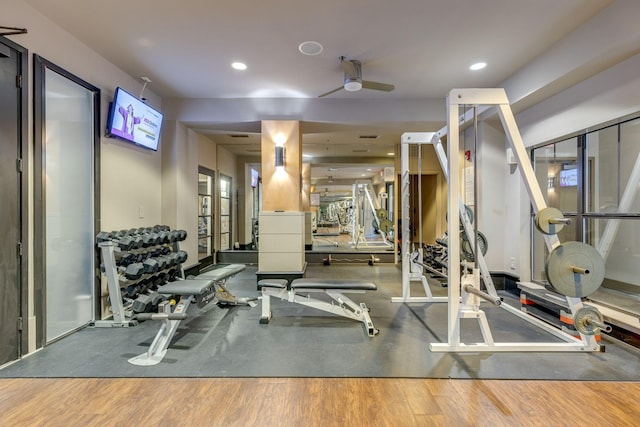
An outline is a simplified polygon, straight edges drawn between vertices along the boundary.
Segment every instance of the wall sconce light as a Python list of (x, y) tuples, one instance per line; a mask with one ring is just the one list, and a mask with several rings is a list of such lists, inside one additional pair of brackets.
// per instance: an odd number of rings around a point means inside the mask
[(547, 186), (548, 190), (555, 191), (556, 183), (556, 176), (554, 175), (547, 177)]
[(277, 170), (283, 170), (285, 165), (284, 148), (284, 146), (276, 145), (275, 150), (275, 166)]

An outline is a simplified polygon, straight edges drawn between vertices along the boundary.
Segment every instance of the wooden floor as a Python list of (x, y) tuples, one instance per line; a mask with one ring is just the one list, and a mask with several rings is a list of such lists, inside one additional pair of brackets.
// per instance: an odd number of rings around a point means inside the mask
[(599, 382), (391, 379), (255, 378), (229, 379), (14, 379), (0, 380), (0, 426), (287, 426), (586, 426), (640, 426), (640, 383)]

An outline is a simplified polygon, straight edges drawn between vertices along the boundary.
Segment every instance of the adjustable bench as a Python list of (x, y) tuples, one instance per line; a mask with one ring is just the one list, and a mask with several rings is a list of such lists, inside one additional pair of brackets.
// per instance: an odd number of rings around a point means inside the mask
[[(268, 324), (272, 316), (271, 310), (270, 297), (274, 297), (287, 301), (303, 305), (362, 322), (368, 335), (373, 338), (380, 331), (375, 329), (369, 315), (369, 310), (364, 303), (357, 304), (343, 293), (364, 293), (370, 290), (376, 290), (377, 286), (371, 282), (354, 279), (323, 279), (302, 278), (293, 280), (289, 288), (287, 288), (287, 280), (281, 279), (263, 279), (257, 283), (262, 293), (262, 312), (260, 324)], [(314, 293), (323, 293), (331, 297), (331, 302), (310, 297)]]
[(195, 279), (200, 279), (213, 280), (215, 285), (220, 288), (215, 296), (218, 300), (218, 304), (223, 305), (239, 305), (237, 304), (247, 305), (251, 299), (243, 298), (238, 298), (235, 296), (227, 289), (226, 284), (227, 279), (244, 270), (245, 270), (246, 266), (242, 264), (232, 264), (203, 273), (202, 273), (195, 277)]
[[(137, 320), (161, 320), (162, 324), (147, 352), (129, 359), (129, 363), (140, 366), (148, 366), (155, 365), (161, 362), (173, 337), (176, 332), (181, 321), (187, 318), (187, 310), (191, 303), (195, 301), (198, 307), (201, 308), (223, 295), (226, 305), (230, 303), (226, 301), (236, 300), (235, 304), (241, 303), (239, 299), (232, 295), (226, 288), (225, 283), (231, 277), (245, 269), (245, 265), (237, 264), (232, 264), (200, 275), (195, 278), (190, 278), (183, 280), (176, 280), (158, 288), (158, 293), (166, 295), (175, 295), (181, 297), (172, 312), (170, 301), (166, 300), (161, 302), (158, 306), (158, 313), (141, 313), (137, 315)], [(217, 291), (218, 286), (221, 290)]]

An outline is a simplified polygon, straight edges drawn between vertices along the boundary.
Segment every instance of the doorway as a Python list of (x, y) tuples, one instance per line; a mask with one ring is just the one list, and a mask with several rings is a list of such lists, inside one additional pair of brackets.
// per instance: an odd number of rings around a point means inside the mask
[(27, 51), (0, 36), (0, 121), (0, 191), (2, 202), (0, 213), (0, 287), (0, 365), (18, 359), (26, 350), (27, 340), (22, 339), (24, 305), (26, 301), (26, 240), (27, 209), (24, 205), (23, 189), (27, 189), (26, 176), (26, 162), (21, 161), (26, 149), (25, 145), (27, 120), (26, 99), (26, 83)]
[(35, 80), (34, 133), (35, 147), (34, 156), (38, 164), (35, 169), (35, 249), (35, 307), (39, 319), (37, 343), (41, 347), (84, 326), (93, 320), (99, 300), (95, 268), (95, 235), (98, 228), (99, 198), (98, 190), (100, 133), (99, 128), (100, 90), (48, 61), (36, 55), (34, 59)]

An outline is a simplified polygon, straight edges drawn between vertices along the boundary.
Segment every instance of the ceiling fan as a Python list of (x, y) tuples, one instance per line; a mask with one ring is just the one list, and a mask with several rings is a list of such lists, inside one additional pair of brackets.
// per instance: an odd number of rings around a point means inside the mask
[(347, 60), (343, 55), (340, 59), (344, 74), (344, 85), (323, 94), (319, 95), (319, 97), (324, 97), (334, 93), (343, 89), (347, 91), (357, 91), (363, 88), (388, 92), (392, 91), (395, 87), (394, 85), (370, 81), (362, 80), (362, 71), (361, 62), (357, 60)]

